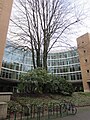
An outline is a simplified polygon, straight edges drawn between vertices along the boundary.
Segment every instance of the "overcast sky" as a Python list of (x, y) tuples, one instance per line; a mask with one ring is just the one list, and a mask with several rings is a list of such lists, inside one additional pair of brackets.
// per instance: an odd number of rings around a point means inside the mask
[[(84, 16), (83, 20), (82, 20), (80, 25), (76, 25), (77, 33), (76, 34), (72, 34), (69, 38), (71, 41), (72, 46), (77, 46), (77, 42), (76, 39), (84, 34), (88, 32), (89, 34), (90, 32), (90, 0), (75, 0), (71, 0), (71, 2), (74, 2), (78, 5), (79, 9), (81, 9), (81, 11)], [(76, 2), (77, 1), (77, 4)]]
[[(90, 34), (90, 0), (77, 0), (79, 2), (77, 3), (82, 2), (82, 6), (81, 9), (83, 10), (84, 8), (85, 13), (84, 11), (85, 16), (84, 21), (83, 19), (82, 26), (81, 25), (80, 29), (78, 28), (80, 31), (79, 31), (77, 36), (74, 38), (78, 38), (77, 37), (82, 35), (83, 34), (87, 33), (88, 31)], [(74, 0), (72, 0), (74, 1), (76, 0)], [(77, 25), (77, 27), (78, 27), (78, 26)]]
[[(73, 35), (67, 37), (72, 41), (72, 46), (74, 42), (74, 46), (77, 46), (76, 39), (77, 38), (82, 35), (88, 32), (90, 33), (90, 0), (71, 0), (72, 3), (74, 3), (74, 1), (77, 6), (78, 4), (78, 8), (82, 10), (81, 11), (82, 13), (80, 14), (85, 14), (83, 19), (81, 23), (83, 25), (78, 26), (80, 25), (76, 25), (77, 34), (73, 34)], [(12, 11), (13, 13), (13, 8)], [(15, 1), (16, 0), (14, 0), (14, 1)], [(76, 2), (76, 1), (77, 1), (78, 2)], [(77, 10), (76, 11), (77, 13)]]

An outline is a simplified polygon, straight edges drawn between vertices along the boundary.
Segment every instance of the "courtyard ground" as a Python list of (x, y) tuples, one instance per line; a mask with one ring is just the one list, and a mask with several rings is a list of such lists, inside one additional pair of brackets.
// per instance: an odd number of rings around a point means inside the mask
[(62, 118), (57, 118), (54, 120), (90, 120), (90, 106), (86, 106), (88, 107), (80, 107), (79, 106), (78, 111), (76, 115), (67, 116)]

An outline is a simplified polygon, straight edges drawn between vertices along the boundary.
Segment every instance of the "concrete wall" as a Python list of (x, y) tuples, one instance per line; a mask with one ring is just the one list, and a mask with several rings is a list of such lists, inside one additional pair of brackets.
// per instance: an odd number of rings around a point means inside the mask
[(77, 39), (77, 44), (79, 56), (81, 69), (82, 74), (82, 78), (84, 90), (85, 92), (89, 92), (90, 91), (90, 87), (89, 83), (90, 79), (90, 34), (88, 33), (87, 33), (83, 35), (78, 38)]
[(0, 92), (0, 120), (6, 119), (7, 115), (7, 106), (8, 106), (7, 102), (10, 101), (10, 98), (12, 94), (11, 92)]
[(6, 40), (7, 33), (9, 21), (11, 12), (12, 4), (13, 0), (0, 0), (0, 70), (2, 65), (2, 60), (4, 52), (4, 51)]
[(7, 103), (5, 102), (0, 102), (0, 120), (5, 120), (5, 119), (7, 116)]
[(10, 101), (10, 98), (12, 94), (12, 92), (0, 92), (0, 102), (6, 102)]

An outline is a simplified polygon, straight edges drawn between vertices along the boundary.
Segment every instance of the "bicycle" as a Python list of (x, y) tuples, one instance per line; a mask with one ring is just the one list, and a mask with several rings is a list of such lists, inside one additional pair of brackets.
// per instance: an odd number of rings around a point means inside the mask
[(77, 113), (77, 109), (75, 105), (71, 102), (64, 101), (64, 103), (62, 103), (61, 108), (62, 113), (65, 114), (69, 115), (70, 114), (75, 115)]

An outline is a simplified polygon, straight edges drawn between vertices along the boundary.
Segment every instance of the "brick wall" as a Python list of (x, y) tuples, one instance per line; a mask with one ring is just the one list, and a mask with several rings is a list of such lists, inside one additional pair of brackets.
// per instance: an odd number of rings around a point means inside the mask
[(0, 70), (2, 65), (2, 60), (4, 52), (4, 50), (6, 41), (8, 26), (10, 17), (12, 5), (13, 0), (0, 0)]

